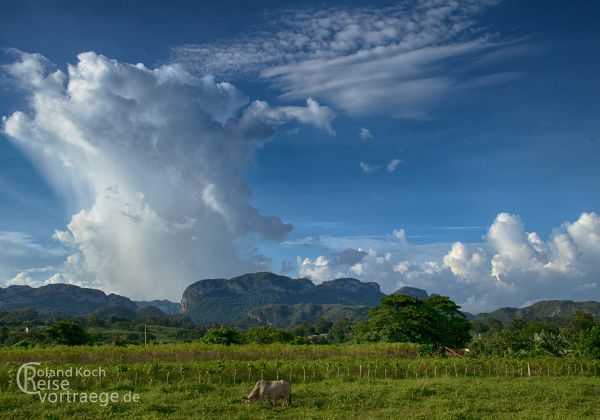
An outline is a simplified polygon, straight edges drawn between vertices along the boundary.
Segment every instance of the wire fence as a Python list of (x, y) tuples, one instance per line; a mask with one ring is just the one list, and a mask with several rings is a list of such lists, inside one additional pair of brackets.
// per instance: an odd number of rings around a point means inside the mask
[[(595, 360), (572, 360), (560, 359), (522, 360), (435, 359), (433, 360), (390, 361), (347, 363), (334, 363), (319, 361), (312, 363), (287, 363), (279, 361), (234, 361), (210, 363), (164, 363), (158, 362), (115, 365), (103, 368), (103, 375), (85, 377), (76, 375), (69, 378), (70, 385), (75, 389), (118, 388), (135, 388), (141, 386), (149, 386), (187, 384), (235, 385), (245, 383), (253, 383), (260, 379), (277, 380), (282, 379), (294, 383), (311, 383), (330, 380), (347, 381), (399, 381), (411, 379), (460, 378), (471, 377), (495, 377), (499, 378), (538, 377), (598, 376), (600, 372), (600, 362)], [(17, 365), (0, 370), (0, 390), (16, 390)], [(42, 368), (65, 370), (69, 366), (55, 366), (47, 365)]]

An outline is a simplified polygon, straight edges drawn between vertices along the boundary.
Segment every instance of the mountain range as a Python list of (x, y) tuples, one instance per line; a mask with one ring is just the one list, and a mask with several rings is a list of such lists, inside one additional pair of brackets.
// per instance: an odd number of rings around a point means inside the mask
[(341, 278), (315, 285), (311, 280), (304, 278), (297, 279), (265, 272), (244, 275), (230, 279), (212, 279), (202, 280), (191, 285), (184, 291), (181, 303), (181, 314), (190, 317), (193, 322), (207, 324), (224, 324), (239, 325), (268, 324), (280, 326), (289, 326), (301, 321), (314, 322), (319, 315), (331, 321), (342, 316), (347, 316), (351, 319), (360, 319), (365, 317), (367, 308), (377, 306), (384, 295), (376, 282), (364, 282), (351, 278)]
[[(256, 325), (269, 325), (280, 328), (290, 327), (304, 322), (313, 323), (320, 317), (332, 322), (343, 317), (353, 321), (367, 318), (368, 308), (376, 306), (384, 295), (376, 282), (364, 282), (351, 278), (341, 278), (317, 284), (306, 278), (297, 279), (265, 272), (247, 274), (230, 279), (205, 279), (188, 286), (184, 292), (180, 304), (166, 300), (137, 301), (115, 294), (107, 294), (100, 290), (65, 284), (51, 284), (36, 288), (28, 286), (11, 286), (0, 289), (0, 313), (27, 308), (35, 309), (40, 315), (76, 317), (83, 315), (158, 318), (169, 315), (178, 315), (188, 318), (194, 323), (210, 325), (225, 324), (246, 327)], [(576, 302), (567, 300), (539, 301), (525, 308), (501, 308), (490, 313), (481, 313), (475, 316), (465, 313), (467, 318), (482, 321), (495, 319), (505, 324), (516, 318), (531, 319), (569, 318), (577, 311), (589, 312), (600, 320), (600, 301)], [(412, 287), (404, 287), (393, 293), (416, 297), (421, 299), (429, 297), (427, 291)]]
[(491, 319), (497, 320), (504, 324), (508, 324), (513, 320), (518, 318), (525, 319), (568, 319), (577, 312), (585, 312), (593, 315), (600, 321), (600, 302), (593, 301), (577, 302), (569, 300), (548, 300), (537, 302), (529, 306), (521, 308), (515, 308), (507, 307), (498, 309), (490, 313), (481, 313), (475, 316), (474, 320), (483, 321)]

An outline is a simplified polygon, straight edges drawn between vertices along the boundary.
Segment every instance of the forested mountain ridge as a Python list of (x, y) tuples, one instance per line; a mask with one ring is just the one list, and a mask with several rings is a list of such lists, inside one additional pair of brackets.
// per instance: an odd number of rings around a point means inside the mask
[[(271, 323), (279, 324), (281, 320), (272, 318), (282, 309), (271, 309), (256, 312), (258, 308), (270, 305), (287, 305), (310, 304), (317, 305), (310, 308), (308, 318), (312, 319), (332, 310), (331, 305), (341, 305), (347, 307), (345, 311), (358, 312), (359, 308), (349, 309), (354, 306), (369, 307), (377, 306), (384, 295), (381, 291), (378, 284), (374, 282), (362, 282), (356, 279), (348, 278), (337, 279), (316, 285), (311, 280), (304, 278), (297, 279), (265, 272), (247, 274), (230, 279), (205, 279), (188, 286), (183, 295), (181, 305), (181, 314), (189, 316), (195, 323), (240, 325), (258, 323), (260, 319), (270, 316)], [(301, 307), (291, 307), (291, 311), (302, 312)]]

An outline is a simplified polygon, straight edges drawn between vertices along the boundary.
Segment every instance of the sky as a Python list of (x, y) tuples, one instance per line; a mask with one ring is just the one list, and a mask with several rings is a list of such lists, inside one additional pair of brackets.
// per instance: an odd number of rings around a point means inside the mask
[(286, 1), (51, 1), (3, 0), (0, 11), (0, 287), (66, 282), (142, 299), (168, 298), (177, 302), (186, 286), (203, 278), (227, 278), (247, 272), (270, 271), (320, 282), (346, 276), (379, 283), (385, 294), (407, 285), (446, 295), (473, 313), (505, 306), (523, 306), (542, 299), (600, 300), (600, 77), (600, 7), (596, 1), (548, 2), (455, 0), (290, 2)]

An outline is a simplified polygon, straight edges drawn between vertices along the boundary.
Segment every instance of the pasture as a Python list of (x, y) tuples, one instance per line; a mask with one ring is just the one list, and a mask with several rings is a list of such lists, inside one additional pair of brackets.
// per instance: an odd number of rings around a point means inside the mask
[[(271, 345), (265, 346), (213, 346), (194, 344), (175, 344), (158, 346), (117, 348), (109, 346), (87, 347), (56, 347), (0, 350), (0, 417), (9, 419), (32, 418), (238, 418), (461, 418), (600, 418), (600, 365), (594, 360), (547, 358), (523, 359), (488, 358), (484, 359), (468, 358), (458, 359), (420, 357), (418, 346), (397, 344), (318, 346)], [(84, 403), (80, 402), (42, 403), (37, 395), (25, 395), (16, 385), (16, 373), (21, 363), (35, 361), (51, 369), (67, 369), (71, 367), (104, 368), (104, 377), (69, 377), (69, 388), (71, 392), (139, 394), (140, 402)], [(293, 403), (290, 409), (264, 403), (247, 405), (241, 400), (261, 377), (265, 379), (291, 379)]]

